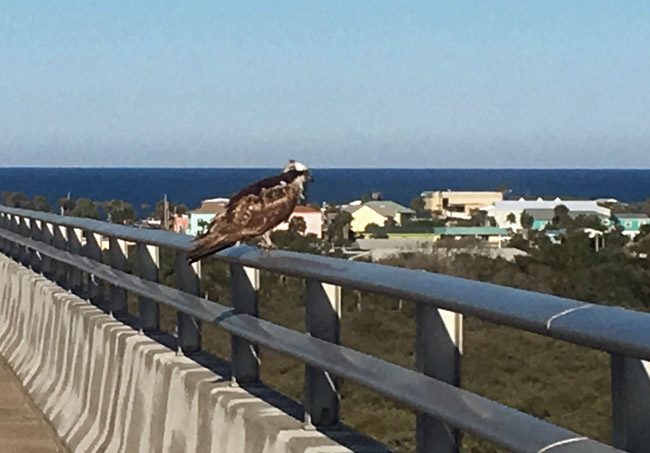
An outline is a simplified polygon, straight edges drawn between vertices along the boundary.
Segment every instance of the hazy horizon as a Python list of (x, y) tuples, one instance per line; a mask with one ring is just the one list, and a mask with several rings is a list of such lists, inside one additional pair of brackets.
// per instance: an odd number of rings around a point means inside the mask
[[(396, 167), (382, 166), (372, 167), (370, 166), (364, 167), (309, 166), (313, 170), (424, 170), (474, 171), (483, 170), (534, 171), (617, 171), (625, 172), (634, 171), (641, 171), (645, 172), (650, 171), (650, 167), (630, 168), (632, 167), (468, 167)], [(108, 165), (59, 165), (55, 166), (49, 165), (0, 165), (0, 168), (7, 169), (28, 169), (32, 168), (37, 169), (149, 169), (212, 170), (226, 170), (230, 169), (237, 170), (280, 170), (281, 166), (215, 166), (192, 166), (156, 165), (152, 166), (140, 165), (130, 166)]]
[(254, 2), (76, 2), (65, 0), (58, 2), (9, 2), (1, 7), (0, 25), (0, 164), (7, 166), (126, 167), (276, 167), (292, 157), (317, 168), (650, 168), (650, 2), (635, 0), (622, 3), (610, 0), (487, 2), (424, 1), (390, 2), (365, 0), (298, 3), (281, 1), (265, 4)]

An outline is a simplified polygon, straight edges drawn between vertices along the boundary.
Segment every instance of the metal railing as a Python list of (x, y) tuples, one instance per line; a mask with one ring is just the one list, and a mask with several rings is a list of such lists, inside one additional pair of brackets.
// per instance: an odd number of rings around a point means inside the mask
[[(232, 308), (200, 298), (200, 265), (189, 266), (184, 257), (190, 246), (191, 237), (162, 231), (140, 229), (98, 221), (0, 206), (0, 250), (73, 291), (80, 291), (84, 277), (106, 281), (112, 288), (106, 309), (117, 315), (127, 312), (127, 291), (137, 294), (142, 331), (150, 332), (160, 328), (159, 303), (176, 308), (178, 349), (187, 354), (201, 350), (200, 322), (215, 323), (232, 334), (231, 365), (233, 379), (242, 384), (259, 381), (258, 345), (264, 346), (305, 362), (305, 424), (328, 428), (339, 422), (338, 378), (350, 379), (417, 410), (416, 435), (418, 451), (454, 452), (459, 448), (459, 432), (469, 432), (514, 451), (531, 452), (588, 451), (601, 452), (618, 450), (460, 388), (462, 315), (467, 315), (611, 353), (614, 446), (632, 451), (648, 451), (650, 444), (646, 430), (650, 423), (650, 393), (644, 360), (650, 360), (650, 314), (586, 303), (558, 297), (420, 271), (284, 251), (264, 252), (249, 246), (232, 247), (214, 257), (230, 264)], [(339, 345), (341, 286), (407, 299), (417, 303), (416, 371), (411, 370)], [(259, 273), (261, 269), (305, 279), (305, 335), (258, 318)], [(159, 251), (161, 247), (175, 251), (176, 290), (158, 283)], [(138, 276), (126, 273), (127, 243), (135, 244)], [(109, 239), (110, 266), (102, 263), (101, 237)], [(90, 301), (99, 302), (101, 288), (90, 284)]]

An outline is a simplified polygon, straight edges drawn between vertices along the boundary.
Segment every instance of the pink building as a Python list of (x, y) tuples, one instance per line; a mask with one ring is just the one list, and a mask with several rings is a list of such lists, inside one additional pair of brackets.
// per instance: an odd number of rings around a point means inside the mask
[(179, 215), (173, 214), (171, 219), (172, 223), (171, 228), (173, 232), (178, 233), (185, 233), (188, 229), (190, 224), (190, 220), (188, 215)]
[(305, 220), (306, 228), (305, 235), (312, 234), (319, 238), (322, 238), (322, 233), (323, 215), (321, 210), (308, 206), (299, 205), (295, 208), (288, 221), (281, 224), (276, 227), (275, 230), (287, 230), (291, 219), (295, 217), (301, 217)]

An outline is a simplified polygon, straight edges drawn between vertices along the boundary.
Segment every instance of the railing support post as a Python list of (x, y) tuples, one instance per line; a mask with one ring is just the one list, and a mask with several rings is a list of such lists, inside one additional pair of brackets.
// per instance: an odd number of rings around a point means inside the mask
[[(31, 231), (32, 219), (26, 217), (22, 217), (19, 230), (19, 234), (25, 237), (31, 237)], [(27, 247), (24, 247), (22, 254), (22, 264), (30, 268), (33, 262), (32, 257), (36, 256), (34, 252)]]
[[(146, 243), (137, 243), (136, 249), (137, 259), (137, 271), (140, 278), (155, 282), (158, 282), (160, 261), (159, 254), (159, 247), (145, 244)], [(141, 331), (146, 333), (156, 331), (160, 329), (160, 308), (158, 303), (139, 295), (138, 299), (139, 311), (139, 315), (141, 323)]]
[[(54, 224), (53, 227), (54, 232), (53, 245), (60, 250), (67, 250), (67, 229), (65, 226)], [(62, 287), (67, 287), (69, 266), (59, 262), (54, 262), (54, 280)]]
[[(0, 216), (0, 228), (5, 229), (7, 229), (7, 214), (1, 211)], [(5, 254), (7, 254), (7, 249), (8, 243), (9, 242), (4, 239), (0, 239), (0, 251)]]
[[(460, 386), (460, 375), (462, 347), (462, 315), (455, 313), (438, 309), (424, 303), (417, 303), (416, 348), (416, 369), (426, 375), (455, 386)], [(455, 453), (459, 451), (460, 443), (460, 434), (458, 430), (426, 414), (417, 413), (416, 430), (417, 452), (422, 453), (434, 451), (444, 453)]]
[[(68, 226), (67, 228), (68, 246), (68, 250), (71, 254), (80, 255), (82, 250), (81, 240), (83, 232), (81, 229)], [(69, 268), (68, 279), (68, 288), (74, 293), (78, 295), (82, 295), (83, 286), (82, 279), (82, 272), (78, 269), (72, 266)]]
[[(15, 224), (16, 220), (14, 215), (10, 214), (8, 214), (7, 227), (8, 231), (15, 232)], [(18, 247), (15, 243), (11, 242), (9, 245), (8, 250), (8, 255), (13, 259), (15, 259), (18, 248)]]
[[(42, 222), (39, 220), (32, 219), (30, 223), (30, 236), (32, 240), (38, 241), (42, 241)], [(31, 265), (32, 269), (36, 272), (42, 272), (43, 268), (43, 257), (34, 251), (32, 254)]]
[[(52, 245), (53, 241), (54, 233), (54, 226), (50, 223), (43, 221), (41, 224), (41, 242), (48, 245)], [(53, 279), (54, 260), (44, 255), (42, 265), (42, 272), (45, 277), (49, 279)]]
[[(11, 231), (15, 233), (19, 233), (20, 225), (21, 220), (19, 216), (13, 214), (11, 217), (10, 227)], [(23, 248), (19, 245), (13, 242), (12, 251), (12, 257), (15, 261), (19, 261), (20, 259)]]
[[(17, 244), (16, 243), (14, 250), (14, 254), (13, 258), (17, 261), (24, 264), (24, 260), (25, 248)], [(12, 231), (18, 234), (22, 234), (22, 218), (19, 216), (12, 216), (13, 223), (12, 224)]]
[[(100, 244), (101, 242), (101, 235), (95, 233), (91, 231), (84, 231), (84, 237), (86, 238), (85, 251), (85, 256), (90, 259), (102, 263), (102, 253)], [(88, 296), (92, 303), (98, 306), (103, 305), (103, 288), (100, 281), (95, 280), (94, 276), (90, 275), (88, 277)]]
[[(260, 286), (260, 274), (258, 269), (243, 266), (236, 264), (230, 264), (231, 286), (231, 299), (235, 314), (246, 314), (258, 317), (258, 293)], [(250, 343), (244, 339), (233, 335), (231, 341), (231, 361), (233, 377), (238, 384), (256, 383), (259, 379), (259, 353), (258, 346)]]
[(617, 354), (611, 354), (611, 376), (613, 439), (614, 447), (634, 453), (647, 451), (650, 443), (650, 362), (640, 360)]
[[(341, 287), (307, 278), (305, 296), (305, 323), (307, 333), (316, 338), (338, 344), (340, 339), (341, 293)], [(305, 426), (331, 427), (339, 422), (339, 403), (338, 380), (327, 372), (310, 366), (305, 366)]]
[[(201, 351), (201, 328), (200, 321), (179, 311), (177, 313), (177, 326), (178, 352), (186, 354)], [(176, 252), (175, 263), (176, 284), (177, 288), (185, 292), (195, 295), (200, 295), (200, 262), (197, 262), (192, 265), (188, 264), (186, 257), (186, 252)]]
[[(111, 237), (109, 240), (109, 250), (111, 267), (120, 271), (127, 271), (127, 248), (126, 241), (121, 239)], [(126, 289), (125, 289), (112, 285), (110, 287), (110, 299), (108, 305), (109, 310), (111, 314), (117, 317), (126, 314), (128, 310)]]

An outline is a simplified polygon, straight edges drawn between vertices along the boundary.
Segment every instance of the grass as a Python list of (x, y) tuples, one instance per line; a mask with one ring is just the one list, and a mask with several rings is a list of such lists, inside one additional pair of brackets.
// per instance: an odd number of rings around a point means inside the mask
[[(611, 439), (610, 424), (609, 359), (607, 354), (471, 318), (465, 318), (461, 387), (606, 443)], [(341, 344), (412, 369), (415, 362), (415, 304), (378, 295), (343, 289), (342, 297)], [(341, 384), (341, 414), (343, 422), (385, 443), (397, 451), (415, 452), (415, 415), (413, 411), (354, 383), (346, 381)], [(299, 331), (304, 331), (303, 280), (262, 272), (259, 300), (260, 317)], [(301, 363), (262, 347), (260, 352), (262, 381), (297, 400), (302, 400), (304, 380), (304, 367)], [(212, 299), (229, 305), (228, 266), (215, 262), (208, 262), (203, 265), (203, 287)], [(227, 360), (230, 353), (230, 336), (219, 327), (203, 325), (203, 349)], [(468, 452), (496, 452), (503, 451), (485, 441), (464, 434), (462, 450)], [(161, 322), (163, 330), (174, 331), (175, 311), (161, 306)], [(173, 286), (173, 271), (163, 264), (160, 281)]]

